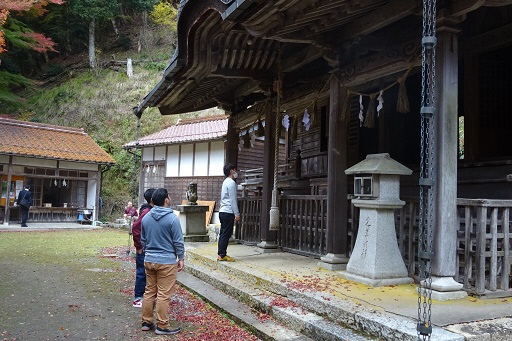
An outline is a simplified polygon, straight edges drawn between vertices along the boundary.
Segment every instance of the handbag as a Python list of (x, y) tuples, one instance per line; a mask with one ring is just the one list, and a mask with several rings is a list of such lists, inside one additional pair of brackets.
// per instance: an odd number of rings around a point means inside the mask
[(29, 208), (30, 206), (28, 199), (26, 199), (26, 193), (23, 194), (25, 194), (21, 201), (20, 201), (19, 205), (24, 208)]

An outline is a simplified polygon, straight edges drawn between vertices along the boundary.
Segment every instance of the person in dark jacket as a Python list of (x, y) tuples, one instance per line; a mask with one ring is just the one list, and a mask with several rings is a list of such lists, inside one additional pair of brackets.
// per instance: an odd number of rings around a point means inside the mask
[(17, 203), (21, 210), (21, 227), (28, 227), (26, 223), (28, 216), (30, 206), (32, 206), (32, 195), (30, 191), (30, 185), (26, 184), (24, 190), (20, 191), (19, 195), (18, 193)]
[(136, 276), (134, 290), (133, 306), (138, 308), (142, 307), (142, 300), (146, 284), (146, 277), (144, 265), (144, 250), (143, 250), (140, 238), (141, 234), (141, 225), (142, 219), (151, 209), (153, 205), (151, 199), (153, 193), (155, 189), (151, 188), (144, 191), (144, 197), (146, 201), (139, 209), (139, 215), (132, 226), (132, 234), (134, 245), (136, 249)]

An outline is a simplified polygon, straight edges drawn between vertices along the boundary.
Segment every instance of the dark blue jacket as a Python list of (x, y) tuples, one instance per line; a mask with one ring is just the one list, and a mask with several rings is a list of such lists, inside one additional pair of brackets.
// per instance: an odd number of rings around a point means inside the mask
[(25, 189), (21, 190), (23, 191), (20, 191), (17, 199), (17, 204), (20, 205), (21, 199), (22, 201), (25, 197), (28, 200), (29, 206), (32, 206), (33, 202), (32, 201), (32, 196), (31, 192)]

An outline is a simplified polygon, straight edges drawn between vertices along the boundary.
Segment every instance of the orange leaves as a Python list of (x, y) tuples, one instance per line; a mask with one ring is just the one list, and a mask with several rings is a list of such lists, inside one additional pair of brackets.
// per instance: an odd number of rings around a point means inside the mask
[(25, 37), (30, 41), (29, 45), (31, 49), (37, 52), (41, 53), (47, 51), (58, 52), (55, 48), (55, 43), (49, 38), (47, 38), (43, 35), (39, 33), (33, 32), (27, 32), (22, 35)]

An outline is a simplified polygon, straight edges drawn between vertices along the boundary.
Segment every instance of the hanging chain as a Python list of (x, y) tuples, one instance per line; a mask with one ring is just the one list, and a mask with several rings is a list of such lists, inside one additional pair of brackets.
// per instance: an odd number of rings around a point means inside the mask
[(282, 87), (282, 67), (281, 62), (282, 54), (281, 47), (279, 44), (278, 57), (278, 71), (276, 85), (276, 94), (277, 92), (276, 101), (276, 111), (275, 134), (275, 141), (274, 158), (275, 156), (274, 165), (274, 179), (273, 185), (274, 191), (277, 190), (278, 167), (279, 153), (280, 124), (281, 105)]
[(419, 216), (418, 251), (419, 278), (418, 295), (418, 319), (417, 330), (418, 340), (430, 340), (432, 331), (431, 318), (431, 298), (433, 247), (433, 207), (435, 182), (434, 165), (434, 154), (435, 130), (434, 126), (435, 106), (435, 66), (436, 26), (436, 0), (423, 0), (422, 61), (422, 82), (421, 105), (421, 131), (420, 135), (421, 143), (420, 152), (421, 156), (420, 165), (420, 178), (419, 182), (420, 192)]

